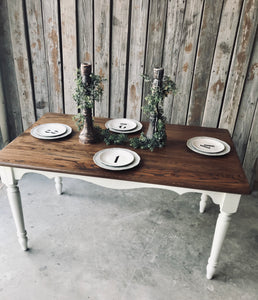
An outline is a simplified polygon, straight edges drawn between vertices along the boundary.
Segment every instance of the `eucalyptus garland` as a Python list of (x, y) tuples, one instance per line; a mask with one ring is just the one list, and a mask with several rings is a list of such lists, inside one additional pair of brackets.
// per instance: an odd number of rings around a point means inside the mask
[[(89, 75), (89, 79), (88, 84), (84, 84), (80, 70), (77, 70), (77, 76), (75, 81), (76, 83), (76, 87), (73, 96), (73, 98), (77, 105), (78, 110), (79, 110), (78, 114), (73, 117), (79, 130), (82, 129), (85, 116), (82, 112), (87, 109), (93, 109), (95, 101), (100, 101), (103, 93), (103, 84), (104, 78), (98, 75), (92, 73)], [(113, 144), (117, 145), (120, 144), (124, 144), (129, 141), (127, 135), (123, 134), (115, 134), (111, 133), (108, 129), (100, 129), (102, 128), (94, 124), (95, 132), (108, 146)]]
[(130, 141), (130, 146), (131, 146), (136, 149), (137, 148), (144, 149), (148, 149), (152, 151), (155, 149), (153, 148), (160, 148), (164, 146), (165, 146), (166, 141), (166, 137), (165, 122), (161, 121), (163, 120), (158, 120), (157, 126), (157, 130), (153, 135), (153, 137), (151, 139), (146, 136), (143, 132), (140, 135), (140, 137), (131, 138)]
[[(169, 94), (174, 93), (175, 95), (176, 90), (176, 86), (175, 82), (173, 82), (169, 76), (164, 76), (161, 86), (152, 86), (154, 85), (149, 86), (150, 92), (145, 98), (146, 102), (146, 104), (142, 107), (143, 111), (146, 115), (147, 116), (154, 115), (158, 117), (158, 119), (162, 119), (163, 114), (163, 110), (164, 100)], [(152, 79), (147, 75), (143, 75), (143, 79), (147, 84), (152, 82)]]
[(92, 73), (89, 75), (90, 79), (90, 83), (87, 85), (84, 84), (82, 78), (80, 71), (79, 69), (77, 72), (77, 76), (75, 81), (76, 83), (76, 87), (73, 96), (73, 98), (77, 105), (79, 112), (74, 116), (74, 120), (75, 120), (78, 128), (81, 129), (83, 125), (84, 116), (83, 116), (82, 112), (86, 109), (92, 109), (94, 106), (94, 102), (96, 101), (100, 101), (103, 93), (103, 81), (106, 81), (105, 80), (102, 76), (96, 75)]
[[(150, 93), (145, 97), (146, 103), (142, 108), (145, 114), (155, 120), (155, 131), (153, 134), (152, 138), (149, 138), (142, 132), (139, 137), (128, 139), (126, 134), (111, 133), (108, 129), (102, 129), (98, 126), (94, 126), (97, 131), (107, 145), (111, 145), (113, 144), (118, 145), (127, 143), (128, 141), (133, 148), (148, 149), (152, 151), (156, 148), (160, 148), (166, 145), (166, 127), (165, 125), (166, 121), (163, 109), (164, 99), (170, 94), (176, 92), (176, 85), (168, 76), (164, 76), (161, 86), (150, 86)], [(90, 73), (90, 85), (85, 85), (82, 80), (82, 77), (78, 69), (76, 81), (76, 88), (73, 97), (77, 105), (79, 112), (74, 118), (79, 129), (81, 129), (83, 124), (84, 116), (81, 112), (86, 109), (92, 109), (94, 106), (94, 102), (100, 100), (103, 93), (103, 77)], [(153, 80), (148, 75), (143, 75), (144, 80), (147, 84)]]
[(107, 129), (105, 129), (101, 131), (101, 135), (103, 136), (104, 142), (108, 145), (113, 145), (111, 144), (119, 145), (124, 144), (128, 142), (128, 138), (126, 134), (120, 134), (112, 133)]
[(118, 145), (125, 144), (128, 142), (128, 138), (126, 134), (122, 134), (114, 133), (111, 132), (107, 129), (103, 129), (99, 126), (98, 125), (94, 125), (96, 132), (100, 138), (100, 140), (102, 140), (108, 145)]
[[(166, 120), (163, 109), (164, 100), (169, 94), (174, 93), (175, 95), (176, 89), (176, 85), (167, 75), (163, 79), (161, 86), (150, 86), (151, 93), (145, 97), (146, 103), (142, 108), (145, 114), (155, 121), (155, 131), (153, 134), (152, 138), (148, 138), (142, 131), (140, 137), (130, 139), (130, 145), (134, 148), (148, 149), (152, 151), (156, 148), (160, 148), (165, 146), (167, 136), (166, 135), (166, 125), (165, 127)], [(150, 82), (151, 80), (149, 76), (143, 75), (145, 82)]]

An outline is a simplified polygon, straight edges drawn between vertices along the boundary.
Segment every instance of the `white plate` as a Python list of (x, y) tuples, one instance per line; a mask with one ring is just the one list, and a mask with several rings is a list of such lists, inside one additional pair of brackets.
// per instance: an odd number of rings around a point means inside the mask
[(43, 124), (36, 127), (36, 133), (41, 136), (50, 137), (61, 135), (65, 133), (67, 129), (65, 126), (65, 125), (58, 123), (46, 123), (48, 124)]
[(198, 150), (203, 152), (210, 153), (218, 153), (224, 150), (225, 149), (225, 145), (219, 140), (215, 138), (207, 137), (196, 137), (191, 140), (191, 142), (193, 147)]
[(195, 152), (203, 155), (212, 156), (222, 156), (230, 152), (231, 149), (229, 145), (225, 142), (221, 140), (213, 138), (208, 137), (206, 138), (213, 139), (214, 139), (218, 141), (223, 144), (224, 148), (225, 149), (220, 152), (213, 153), (201, 151), (194, 147), (192, 143), (196, 138), (205, 138), (203, 137), (195, 137), (188, 140), (187, 139), (187, 144), (188, 148)]
[(142, 129), (142, 125), (139, 121), (130, 119), (126, 119), (126, 120), (130, 120), (134, 122), (136, 125), (136, 127), (134, 129), (130, 130), (119, 130), (112, 128), (112, 121), (114, 120), (110, 120), (105, 123), (105, 127), (111, 131), (117, 133), (126, 133), (124, 134), (134, 133)]
[(105, 149), (99, 156), (100, 161), (104, 164), (109, 166), (118, 167), (124, 166), (128, 165), (134, 161), (134, 157), (132, 153), (131, 153), (125, 149), (119, 148), (107, 148), (109, 149)]
[(72, 128), (69, 126), (65, 124), (61, 124), (65, 126), (66, 130), (66, 132), (60, 135), (56, 136), (42, 136), (37, 133), (37, 127), (39, 126), (32, 128), (30, 132), (33, 137), (40, 139), (52, 140), (53, 139), (59, 139), (67, 136), (72, 133)]
[(113, 148), (116, 149), (120, 149), (125, 150), (129, 152), (133, 155), (134, 159), (133, 162), (125, 166), (117, 167), (110, 166), (105, 164), (101, 162), (100, 157), (100, 156), (104, 150), (105, 151), (106, 149), (101, 150), (96, 153), (93, 158), (94, 163), (100, 167), (104, 169), (116, 171), (127, 170), (136, 167), (140, 162), (140, 156), (135, 152), (128, 149), (120, 148)]
[(122, 131), (130, 131), (136, 128), (137, 125), (135, 121), (134, 123), (134, 120), (123, 118), (119, 118), (121, 119), (114, 119), (110, 120), (109, 127), (115, 130)]

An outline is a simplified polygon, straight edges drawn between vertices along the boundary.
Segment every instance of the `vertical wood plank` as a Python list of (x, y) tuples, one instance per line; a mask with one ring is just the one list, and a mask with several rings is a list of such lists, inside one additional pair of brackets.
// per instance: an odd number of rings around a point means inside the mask
[(86, 62), (93, 65), (94, 64), (93, 55), (93, 28), (94, 30), (93, 21), (93, 5), (92, 0), (78, 0), (77, 3), (77, 8), (78, 6), (77, 13), (78, 17), (77, 21), (78, 25), (78, 40), (77, 42), (79, 50), (79, 66), (80, 64), (81, 63)]
[[(9, 140), (13, 139), (23, 131), (23, 127), (22, 123), (20, 107), (18, 89), (17, 82), (13, 57), (12, 45), (10, 31), (9, 20), (8, 15), (7, 0), (2, 0), (4, 1), (0, 1), (0, 24), (1, 32), (0, 39), (1, 37), (0, 46), (0, 54), (1, 56), (0, 65), (2, 76), (2, 83), (4, 96), (6, 100), (5, 102), (5, 106), (7, 117)], [(7, 99), (12, 99), (12, 101), (7, 101)], [(5, 76), (6, 73), (9, 76)]]
[(34, 107), (33, 96), (28, 58), (26, 38), (24, 23), (24, 7), (22, 1), (15, 0), (13, 1), (8, 1), (8, 10), (10, 26), (11, 38), (13, 49), (13, 55), (15, 67), (18, 89), (20, 101), (21, 112), (23, 127), (25, 129), (32, 125), (35, 121)]
[(44, 32), (44, 39), (46, 50), (47, 69), (48, 81), (49, 104), (51, 112), (64, 113), (63, 104), (62, 78), (61, 68), (62, 68), (61, 62), (60, 49), (60, 42), (59, 25), (58, 8), (58, 4), (57, 0), (49, 0), (47, 1), (42, 1), (43, 20)]
[[(165, 69), (165, 75), (169, 75), (174, 82), (176, 80), (176, 76), (178, 64), (178, 60), (179, 54), (181, 47), (181, 42), (183, 31), (183, 23), (186, 5), (186, 1), (182, 0), (176, 1), (168, 1), (167, 18), (166, 30), (164, 48), (163, 65)], [(170, 94), (164, 101), (164, 114), (168, 122), (172, 121), (171, 120), (172, 108), (174, 95)]]
[(0, 148), (1, 150), (4, 146), (3, 137), (2, 136), (1, 127), (0, 130)]
[(61, 20), (62, 44), (63, 66), (63, 79), (64, 101), (65, 113), (73, 114), (77, 114), (77, 107), (75, 102), (72, 97), (73, 93), (75, 89), (75, 81), (77, 70), (77, 47), (76, 24), (76, 1), (72, 1), (60, 0)]
[(220, 17), (223, 1), (205, 0), (204, 6), (198, 46), (193, 80), (191, 92), (187, 122), (188, 125), (194, 125), (198, 126), (202, 124), (202, 120), (208, 86), (209, 81), (209, 77), (211, 70), (214, 52), (219, 24)]
[(141, 75), (144, 73), (144, 64), (146, 40), (147, 23), (148, 15), (148, 11), (149, 1), (143, 0), (132, 0), (131, 22), (130, 37), (129, 63), (128, 70), (128, 79), (127, 106), (126, 117), (135, 119), (140, 121), (141, 113), (141, 106), (143, 82)]
[[(161, 67), (162, 63), (162, 58), (163, 48), (165, 33), (166, 17), (167, 5), (167, 1), (152, 0), (150, 3), (149, 16), (148, 29), (147, 44), (145, 64), (145, 73), (153, 77), (153, 67)], [(147, 88), (147, 85), (144, 85), (143, 101), (143, 105), (146, 103), (144, 97), (150, 92)], [(144, 114), (142, 116), (142, 120), (148, 120)]]
[(257, 162), (258, 156), (258, 106), (256, 102), (256, 108), (250, 134), (248, 141), (247, 147), (243, 164), (243, 167), (245, 171), (248, 180), (252, 188), (254, 182), (255, 176), (255, 163)]
[(258, 8), (258, 2), (255, 0), (245, 0), (242, 11), (240, 24), (231, 65), (230, 71), (225, 94), (219, 125), (219, 127), (228, 129), (231, 134), (233, 132), (241, 96), (251, 52), (254, 39), (257, 28)]
[(255, 109), (257, 105), (258, 99), (258, 32), (257, 30), (254, 47), (252, 53), (253, 53), (251, 59), (248, 70), (248, 74), (246, 79), (239, 110), (233, 135), (233, 140), (241, 162), (243, 161), (247, 145), (249, 135), (252, 124)]
[(5, 101), (3, 88), (2, 81), (2, 75), (0, 70), (0, 149), (1, 149), (8, 144), (9, 140), (8, 127), (7, 121), (7, 117)]
[(112, 21), (112, 47), (111, 54), (112, 52), (111, 65), (111, 81), (112, 81), (110, 93), (110, 118), (124, 117), (125, 94), (126, 80), (127, 52), (128, 30), (128, 24), (129, 6), (130, 0), (118, 0), (113, 2)]
[(216, 47), (213, 62), (206, 99), (206, 101), (202, 123), (203, 126), (216, 127), (218, 123), (220, 111), (221, 105), (222, 107), (223, 96), (225, 89), (226, 82), (229, 71), (230, 62), (234, 44), (241, 8), (243, 0), (226, 0), (223, 7)]
[(110, 14), (111, 4), (110, 0), (94, 0), (94, 43), (95, 47), (94, 51), (95, 63), (94, 61), (95, 69), (95, 73), (107, 79), (103, 84), (104, 86), (104, 91), (101, 102), (95, 104), (95, 115), (102, 117), (109, 117), (109, 94), (110, 72), (110, 18)]
[(41, 4), (41, 0), (26, 0), (26, 8), (28, 24), (29, 39), (29, 43), (31, 56), (32, 74), (33, 83), (34, 89), (35, 100), (36, 116), (37, 119), (44, 115), (45, 113), (49, 111), (48, 94), (47, 72), (46, 67), (45, 47), (44, 43), (42, 17)]
[(176, 79), (176, 83), (178, 91), (174, 98), (172, 110), (171, 123), (178, 124), (186, 124), (186, 119), (189, 99), (193, 74), (196, 51), (199, 33), (200, 23), (202, 14), (203, 6), (203, 0), (194, 0), (192, 1), (187, 1), (183, 27), (183, 34), (179, 56), (178, 63)]

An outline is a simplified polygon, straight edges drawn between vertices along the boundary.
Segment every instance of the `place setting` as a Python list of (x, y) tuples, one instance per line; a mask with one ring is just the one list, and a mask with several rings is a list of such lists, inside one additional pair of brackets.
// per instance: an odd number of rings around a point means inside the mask
[(72, 133), (72, 128), (69, 126), (65, 124), (57, 123), (45, 123), (47, 124), (42, 124), (32, 128), (30, 132), (33, 137), (40, 139), (52, 140), (53, 139), (59, 139), (67, 136)]
[(225, 142), (216, 138), (210, 137), (200, 136), (198, 137), (194, 137), (190, 139), (187, 140), (187, 147), (191, 150), (199, 154), (210, 156), (222, 156), (230, 152), (231, 149), (229, 145)]
[(98, 166), (104, 169), (116, 171), (127, 170), (136, 167), (140, 162), (140, 156), (134, 151), (124, 148), (108, 148), (99, 151), (94, 155), (93, 160), (97, 166)]
[(118, 119), (113, 119), (108, 121), (105, 123), (105, 127), (111, 131), (117, 133), (123, 133), (128, 134), (137, 132), (142, 129), (142, 124), (138, 121), (133, 119), (121, 118), (116, 118)]

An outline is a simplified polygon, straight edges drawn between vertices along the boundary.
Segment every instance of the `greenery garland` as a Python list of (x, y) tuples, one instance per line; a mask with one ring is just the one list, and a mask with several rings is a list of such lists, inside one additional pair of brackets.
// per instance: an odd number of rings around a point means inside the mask
[[(156, 148), (165, 146), (166, 140), (166, 125), (165, 127), (166, 120), (163, 109), (164, 100), (168, 95), (172, 93), (176, 94), (176, 85), (167, 75), (163, 79), (162, 85), (155, 87), (151, 86), (150, 91), (152, 92), (145, 97), (146, 103), (142, 108), (145, 114), (152, 119), (156, 119), (156, 129), (153, 134), (152, 138), (148, 138), (142, 131), (140, 137), (132, 138), (130, 140), (130, 145), (134, 148), (148, 149), (152, 151)], [(150, 82), (151, 80), (149, 76), (143, 75), (145, 82)]]
[(126, 134), (114, 134), (109, 131), (109, 129), (103, 129), (105, 130), (101, 130), (101, 134), (103, 137), (104, 141), (107, 145), (111, 145), (113, 144), (117, 145), (126, 144), (128, 142), (128, 138)]
[(83, 82), (80, 70), (77, 71), (77, 76), (75, 81), (76, 83), (76, 87), (73, 96), (73, 98), (76, 103), (79, 110), (79, 111), (74, 117), (74, 119), (79, 130), (82, 128), (83, 124), (84, 116), (82, 113), (85, 109), (92, 109), (94, 106), (94, 102), (96, 101), (100, 101), (103, 94), (103, 83), (106, 79), (105, 80), (102, 76), (96, 75), (92, 73), (89, 75), (90, 79), (90, 83), (86, 85)]
[[(150, 86), (150, 93), (145, 97), (146, 103), (142, 108), (144, 113), (151, 118), (156, 118), (156, 130), (153, 134), (153, 138), (149, 138), (142, 132), (139, 137), (128, 139), (127, 134), (113, 134), (107, 129), (102, 129), (98, 126), (94, 126), (97, 131), (107, 145), (111, 145), (113, 144), (118, 145), (127, 143), (128, 141), (133, 148), (148, 149), (152, 151), (156, 148), (165, 146), (166, 140), (166, 130), (165, 125), (166, 121), (163, 110), (164, 99), (170, 94), (176, 92), (176, 85), (168, 76), (164, 76), (161, 86), (154, 87)], [(103, 91), (103, 81), (106, 81), (101, 76), (90, 73), (90, 84), (86, 85), (83, 83), (80, 71), (78, 69), (76, 81), (76, 88), (73, 97), (79, 110), (78, 114), (74, 116), (79, 131), (83, 125), (84, 116), (81, 112), (86, 109), (93, 109), (95, 101), (100, 101)], [(150, 77), (146, 75), (143, 75), (144, 81), (147, 83), (152, 81)]]
[(152, 151), (155, 149), (153, 148), (160, 148), (164, 146), (165, 146), (166, 138), (165, 122), (161, 121), (163, 120), (158, 120), (157, 125), (157, 131), (154, 133), (152, 138), (151, 139), (146, 136), (143, 132), (140, 135), (140, 137), (131, 138), (130, 141), (130, 146), (131, 146), (136, 149), (138, 148), (143, 149), (148, 149)]

